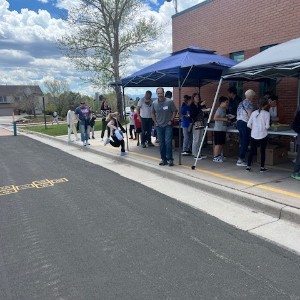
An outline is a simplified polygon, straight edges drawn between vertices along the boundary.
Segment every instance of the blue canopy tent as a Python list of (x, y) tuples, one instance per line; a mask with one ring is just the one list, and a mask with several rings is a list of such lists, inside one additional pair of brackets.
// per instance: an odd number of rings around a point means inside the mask
[(211, 51), (194, 46), (187, 47), (189, 48), (174, 52), (169, 56), (122, 79), (120, 84), (124, 87), (155, 87), (159, 86), (170, 87), (197, 87), (205, 84), (209, 82), (219, 80), (222, 74), (223, 70), (231, 67), (237, 63), (232, 60), (223, 56), (215, 54), (215, 51)]
[[(178, 87), (179, 91), (179, 108), (181, 105), (181, 87), (200, 87), (210, 82), (219, 80), (224, 70), (234, 66), (236, 62), (226, 57), (216, 54), (215, 51), (208, 50), (194, 46), (189, 46), (189, 47), (179, 51), (174, 52), (169, 56), (153, 64), (138, 71), (127, 77), (123, 78), (119, 84), (123, 87), (123, 94), (126, 87), (156, 87), (160, 86), (165, 87)], [(181, 132), (179, 129), (179, 144), (181, 144)], [(181, 164), (181, 155), (179, 155), (179, 164)]]

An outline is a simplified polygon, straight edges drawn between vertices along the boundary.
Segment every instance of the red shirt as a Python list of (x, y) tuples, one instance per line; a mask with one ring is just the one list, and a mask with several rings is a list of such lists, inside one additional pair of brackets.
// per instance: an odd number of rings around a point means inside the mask
[(137, 128), (141, 128), (142, 126), (141, 127), (141, 122), (138, 117), (138, 114), (136, 113), (134, 113), (134, 117), (135, 127)]

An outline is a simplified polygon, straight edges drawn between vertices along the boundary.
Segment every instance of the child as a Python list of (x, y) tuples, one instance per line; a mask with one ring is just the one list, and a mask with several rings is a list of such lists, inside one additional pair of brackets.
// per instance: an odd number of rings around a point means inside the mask
[(104, 146), (108, 144), (109, 143), (114, 147), (120, 147), (121, 145), (121, 156), (123, 156), (127, 154), (125, 151), (125, 144), (124, 140), (123, 135), (123, 133), (127, 132), (125, 130), (122, 126), (118, 119), (120, 115), (118, 112), (113, 112), (115, 113), (111, 113), (106, 117), (107, 125), (111, 130), (112, 134), (112, 140), (109, 138), (105, 139)]
[(251, 144), (250, 153), (248, 159), (248, 163), (246, 169), (247, 171), (251, 171), (252, 158), (256, 151), (256, 150), (260, 145), (261, 160), (260, 165), (261, 163), (260, 171), (261, 173), (267, 171), (265, 167), (265, 156), (267, 141), (268, 132), (267, 131), (270, 126), (270, 113), (266, 109), (268, 106), (268, 99), (262, 98), (259, 102), (259, 109), (252, 112), (247, 125), (251, 130)]
[(142, 125), (137, 112), (134, 113), (135, 131), (135, 137), (137, 140), (137, 146), (141, 145), (140, 144), (140, 135), (142, 131)]
[(94, 128), (95, 124), (96, 116), (94, 112), (92, 112), (92, 115), (90, 120), (89, 123), (91, 129), (92, 135), (92, 139), (95, 139), (94, 134)]
[(215, 125), (214, 126), (214, 155), (213, 162), (222, 163), (224, 162), (224, 158), (222, 154), (223, 152), (223, 145), (225, 144), (226, 140), (226, 134), (228, 117), (227, 117), (226, 113), (229, 103), (228, 97), (222, 96), (219, 99), (219, 106), (214, 116)]
[(130, 109), (130, 129), (129, 127), (130, 138), (128, 139), (136, 139), (134, 138), (133, 137), (133, 133), (135, 129), (134, 111), (135, 107), (133, 106), (131, 106)]

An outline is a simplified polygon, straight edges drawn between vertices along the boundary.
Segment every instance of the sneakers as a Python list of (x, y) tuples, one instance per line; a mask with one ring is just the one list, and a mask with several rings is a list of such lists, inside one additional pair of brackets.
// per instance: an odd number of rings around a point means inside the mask
[(247, 163), (243, 160), (239, 159), (236, 164), (238, 166), (247, 167)]
[(143, 148), (146, 148), (146, 145), (145, 144), (141, 144), (142, 149)]
[(222, 157), (223, 156), (219, 155), (213, 158), (213, 162), (219, 163), (223, 163), (224, 162)]
[(245, 170), (250, 172), (251, 171), (251, 167), (249, 166), (248, 166), (245, 168), (247, 169)]
[(152, 143), (148, 143), (148, 147), (153, 147), (156, 146)]
[(92, 145), (88, 142), (86, 142), (85, 146), (87, 146)]
[(185, 151), (181, 153), (183, 156), (189, 156), (191, 154), (189, 152)]
[(92, 135), (92, 139), (95, 139), (94, 135), (93, 137)]
[(166, 165), (169, 163), (165, 160), (160, 160), (159, 165), (162, 166)]
[(104, 146), (105, 146), (110, 143), (110, 139), (108, 138), (106, 138), (104, 142)]
[(263, 173), (267, 171), (269, 169), (267, 169), (263, 167), (260, 168), (260, 173)]
[(300, 180), (300, 175), (298, 171), (298, 173), (296, 172), (297, 173), (293, 173), (291, 174), (291, 178), (292, 178), (296, 180)]
[(124, 156), (127, 155), (127, 152), (122, 152), (121, 150), (120, 156)]
[(168, 166), (171, 166), (169, 167), (174, 166), (174, 164), (172, 160), (170, 160), (166, 163), (168, 163)]

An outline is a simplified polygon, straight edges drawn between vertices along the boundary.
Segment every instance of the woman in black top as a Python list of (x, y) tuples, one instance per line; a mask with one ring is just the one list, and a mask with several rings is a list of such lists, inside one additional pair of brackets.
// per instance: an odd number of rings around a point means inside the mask
[(107, 137), (110, 137), (110, 129), (107, 125), (106, 117), (111, 113), (111, 109), (108, 104), (106, 99), (102, 103), (101, 107), (100, 112), (102, 119), (102, 126), (101, 139), (103, 140), (104, 135), (106, 128), (107, 130)]

